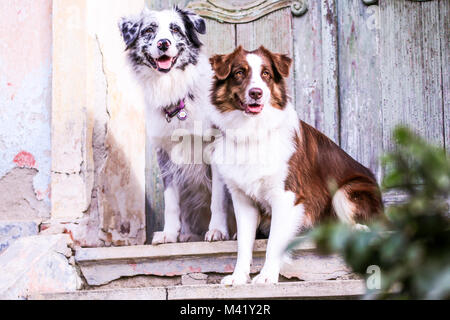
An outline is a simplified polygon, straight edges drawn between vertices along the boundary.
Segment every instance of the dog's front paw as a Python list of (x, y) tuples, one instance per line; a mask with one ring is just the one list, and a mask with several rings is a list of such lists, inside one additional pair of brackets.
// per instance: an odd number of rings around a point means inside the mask
[(169, 243), (176, 243), (178, 240), (178, 235), (177, 233), (159, 232), (155, 232), (153, 236), (152, 245), (164, 244)]
[(211, 242), (218, 241), (224, 241), (229, 240), (229, 236), (228, 234), (217, 229), (211, 229), (213, 230), (209, 230), (205, 235), (205, 241)]
[(250, 278), (248, 274), (242, 273), (236, 273), (236, 272), (231, 275), (224, 277), (221, 282), (222, 285), (231, 286), (242, 285), (247, 284), (250, 280)]
[(267, 272), (261, 271), (261, 273), (256, 276), (252, 281), (252, 284), (273, 284), (278, 283), (279, 273), (277, 272)]

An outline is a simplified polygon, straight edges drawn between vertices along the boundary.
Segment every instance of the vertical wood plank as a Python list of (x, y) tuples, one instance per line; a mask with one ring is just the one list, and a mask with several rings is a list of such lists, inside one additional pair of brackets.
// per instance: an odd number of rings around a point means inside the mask
[(292, 14), (290, 8), (286, 8), (269, 14), (255, 21), (248, 23), (236, 25), (236, 31), (237, 45), (242, 45), (247, 50), (254, 50), (262, 45), (272, 51), (292, 55)]
[[(251, 51), (257, 49), (262, 45), (268, 49), (274, 52), (287, 54), (292, 57), (293, 49), (292, 18), (292, 13), (290, 8), (285, 8), (269, 14), (257, 20), (250, 23), (240, 24), (236, 24), (236, 38), (237, 46), (242, 45), (244, 49)], [(291, 96), (295, 99), (293, 79), (294, 79), (292, 71), (288, 82)]]
[[(441, 43), (439, 21), (440, 12), (439, 7), (439, 1), (433, 1), (428, 3), (421, 3), (422, 9), (422, 13), (421, 18), (423, 22), (422, 27), (423, 39), (421, 47), (423, 58), (422, 68), (423, 88), (423, 93), (425, 101), (424, 112), (430, 115), (431, 122), (425, 123), (424, 126), (429, 131), (425, 131), (426, 136), (432, 141), (444, 147), (444, 132), (443, 134), (444, 120), (442, 111), (443, 99), (443, 85), (441, 51)], [(449, 45), (449, 43), (442, 42), (442, 45)]]
[(339, 86), (341, 133), (341, 146), (352, 156), (364, 165), (370, 168), (377, 176), (380, 171), (378, 158), (382, 152), (382, 122), (381, 91), (379, 63), (379, 9), (377, 5), (367, 6), (360, 1), (339, 2), (338, 12), (339, 34)]
[(214, 20), (209, 19), (205, 19), (206, 23), (206, 28), (207, 32), (206, 35), (202, 36), (201, 39), (205, 46), (206, 52), (210, 56), (214, 54), (224, 54), (232, 52), (234, 50), (236, 41), (235, 25), (227, 23), (221, 23)]
[(439, 16), (439, 1), (433, 1), (420, 3), (408, 1), (380, 1), (380, 8), (380, 54), (383, 118), (383, 138), (384, 150), (392, 149), (392, 143), (391, 132), (397, 124), (404, 124), (410, 126), (427, 139), (439, 145), (443, 145), (442, 85), (439, 30), (438, 26)]
[(145, 0), (147, 7), (153, 9), (158, 10), (167, 9), (172, 7), (175, 5), (179, 5), (180, 7), (184, 7), (192, 0)]
[(317, 1), (310, 1), (307, 13), (300, 17), (293, 17), (293, 44), (294, 64), (295, 82), (294, 80), (296, 108), (299, 118), (321, 131), (325, 133), (325, 112), (323, 102), (322, 52), (322, 27), (321, 4)]
[(323, 97), (324, 118), (323, 127), (323, 132), (330, 138), (338, 144), (340, 144), (339, 138), (340, 126), (339, 114), (338, 65), (338, 41), (337, 18), (336, 0), (322, 0), (321, 5), (322, 35), (322, 57)]
[(443, 118), (444, 145), (446, 148), (447, 152), (450, 152), (450, 1), (440, 0), (439, 3), (439, 29), (440, 31), (439, 36), (441, 43), (441, 56), (442, 76), (443, 102), (442, 106)]
[[(146, 139), (146, 170), (145, 168), (146, 176), (146, 209), (147, 243), (151, 243), (153, 232), (162, 230), (164, 226), (164, 196), (163, 192), (164, 188), (160, 170), (158, 165), (156, 152), (148, 139)], [(145, 125), (151, 125), (150, 123)]]

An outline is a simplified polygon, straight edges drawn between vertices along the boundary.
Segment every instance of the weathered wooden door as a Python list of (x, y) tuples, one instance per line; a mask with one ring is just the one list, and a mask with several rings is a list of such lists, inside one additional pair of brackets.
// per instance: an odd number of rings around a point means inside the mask
[[(391, 131), (399, 123), (410, 125), (431, 141), (448, 148), (450, 137), (449, 67), (450, 63), (450, 0), (415, 1), (411, 0), (302, 0), (298, 1), (242, 0), (208, 0), (184, 1), (148, 0), (149, 7), (156, 9), (168, 8), (175, 4), (193, 9), (207, 20), (207, 34), (203, 39), (210, 54), (230, 52), (239, 45), (250, 51), (262, 45), (273, 51), (289, 54), (295, 59), (290, 82), (291, 95), (300, 118), (325, 133), (356, 159), (373, 170), (379, 180), (383, 174), (378, 157), (392, 146)], [(147, 188), (149, 232), (163, 228), (163, 202), (158, 170), (154, 163), (154, 154), (149, 146), (147, 153)]]

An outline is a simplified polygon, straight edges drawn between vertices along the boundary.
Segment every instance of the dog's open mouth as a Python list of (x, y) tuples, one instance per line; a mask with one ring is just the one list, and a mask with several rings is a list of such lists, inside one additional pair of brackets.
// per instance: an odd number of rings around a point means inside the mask
[(259, 114), (263, 109), (263, 105), (261, 104), (250, 104), (252, 105), (247, 105), (245, 111), (248, 114)]
[(175, 58), (167, 56), (168, 55), (164, 55), (157, 59), (156, 58), (156, 62), (159, 70), (169, 70), (172, 68)]
[(152, 58), (150, 55), (146, 54), (146, 57), (149, 62), (153, 68), (161, 72), (162, 72), (166, 73), (170, 71), (175, 64), (179, 56), (179, 55), (172, 57), (165, 55), (162, 56), (156, 59)]
[(237, 97), (236, 97), (239, 102), (240, 105), (242, 110), (247, 114), (252, 115), (256, 115), (262, 112), (264, 106), (265, 105), (256, 103), (252, 104), (245, 104)]

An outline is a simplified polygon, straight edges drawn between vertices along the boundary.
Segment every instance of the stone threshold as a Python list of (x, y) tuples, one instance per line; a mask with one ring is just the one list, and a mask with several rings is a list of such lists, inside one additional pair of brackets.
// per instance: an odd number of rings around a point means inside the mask
[(344, 298), (358, 298), (364, 295), (366, 291), (366, 287), (364, 281), (360, 280), (332, 280), (328, 281), (309, 281), (281, 283), (270, 285), (253, 285), (251, 284), (238, 286), (210, 285), (178, 286), (165, 287), (125, 288), (113, 290), (95, 290), (55, 293), (39, 294), (33, 295), (28, 299), (33, 300), (210, 300), (233, 299), (310, 299), (327, 298), (331, 299)]
[[(233, 254), (237, 253), (237, 241), (222, 241), (220, 242), (197, 242), (177, 243), (156, 245), (152, 245), (113, 247), (89, 248), (78, 248), (76, 251), (75, 260), (79, 263), (112, 261), (125, 259), (160, 258), (172, 258), (193, 256), (206, 255), (210, 255)], [(267, 240), (255, 240), (254, 253), (266, 252)], [(294, 249), (298, 251), (313, 250), (317, 247), (311, 242), (306, 240)]]

